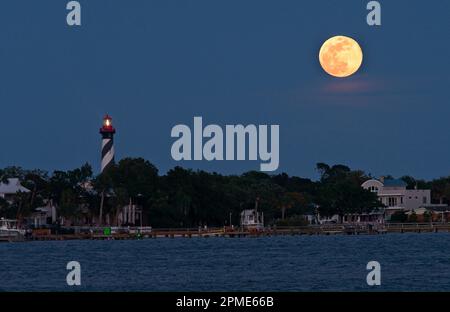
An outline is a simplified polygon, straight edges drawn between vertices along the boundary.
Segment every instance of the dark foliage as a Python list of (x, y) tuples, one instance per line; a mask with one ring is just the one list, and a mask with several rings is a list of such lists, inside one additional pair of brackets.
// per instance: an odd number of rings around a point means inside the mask
[[(14, 198), (7, 200), (0, 198), (0, 215), (21, 219), (30, 214), (35, 208), (52, 202), (58, 208), (58, 215), (86, 222), (99, 217), (102, 193), (103, 195), (102, 216), (108, 214), (115, 216), (120, 208), (131, 203), (143, 206), (148, 223), (154, 227), (174, 227), (221, 226), (231, 224), (238, 224), (240, 212), (244, 209), (251, 209), (257, 204), (259, 210), (264, 212), (266, 224), (304, 224), (302, 215), (319, 213), (325, 215), (365, 212), (382, 205), (374, 194), (361, 188), (361, 184), (371, 177), (358, 170), (351, 170), (348, 166), (317, 163), (317, 169), (320, 174), (320, 181), (315, 181), (286, 174), (270, 175), (260, 172), (252, 171), (239, 175), (224, 175), (175, 167), (163, 175), (158, 175), (158, 169), (148, 161), (141, 158), (124, 158), (101, 175), (94, 176), (90, 165), (86, 164), (77, 169), (66, 171), (56, 171), (51, 174), (40, 170), (24, 170), (18, 167), (11, 167), (0, 169), (0, 181), (6, 182), (9, 177), (17, 177), (30, 192), (17, 194)], [(450, 203), (450, 177), (442, 178), (428, 182), (406, 176), (402, 178), (410, 188), (419, 187), (432, 189), (433, 201), (437, 203)], [(399, 216), (399, 221), (403, 220), (404, 216)]]

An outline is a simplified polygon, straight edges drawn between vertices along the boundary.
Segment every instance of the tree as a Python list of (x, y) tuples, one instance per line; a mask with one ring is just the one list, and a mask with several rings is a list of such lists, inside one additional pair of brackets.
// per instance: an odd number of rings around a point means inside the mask
[(443, 178), (436, 179), (430, 182), (431, 191), (432, 197), (432, 201), (436, 202), (440, 204), (449, 203), (450, 197), (450, 177), (441, 177)]
[(362, 171), (351, 171), (347, 166), (337, 165), (331, 167), (325, 164), (318, 164), (317, 167), (321, 174), (321, 181), (316, 199), (316, 202), (319, 206), (319, 211), (322, 215), (329, 216), (336, 214), (342, 219), (345, 214), (356, 213), (363, 213), (382, 206), (378, 199), (376, 194), (362, 188), (361, 183), (366, 177)]
[(48, 174), (46, 171), (38, 170), (33, 170), (26, 173), (24, 177), (24, 181), (22, 183), (23, 186), (31, 190), (30, 203), (30, 208), (36, 208), (36, 206), (43, 204), (43, 200), (49, 197), (49, 187)]
[(56, 205), (59, 209), (60, 216), (71, 217), (79, 215), (79, 210), (84, 202), (88, 194), (92, 179), (92, 167), (87, 163), (82, 166), (73, 170), (65, 171), (54, 171), (48, 182), (48, 190), (49, 200), (51, 201), (51, 205)]
[(113, 175), (112, 173), (116, 165), (113, 164), (104, 169), (100, 174), (93, 179), (92, 184), (94, 190), (96, 194), (100, 194), (99, 213), (98, 220), (98, 224), (101, 225), (103, 224), (103, 220), (105, 201), (105, 195), (112, 195), (113, 181)]
[(286, 210), (292, 209), (293, 208), (297, 206), (303, 206), (303, 207), (307, 205), (307, 201), (305, 197), (300, 193), (296, 192), (287, 192), (282, 195), (280, 202), (281, 214), (282, 212), (281, 219), (285, 221), (286, 214)]
[[(158, 185), (158, 171), (156, 167), (148, 161), (141, 158), (124, 158), (115, 166), (111, 168), (110, 172), (111, 176), (112, 188), (115, 198), (114, 202), (116, 217), (120, 209), (128, 203), (131, 207), (139, 197), (143, 202), (148, 202), (156, 190)], [(148, 209), (148, 207), (143, 207), (143, 209)]]
[(36, 194), (45, 188), (45, 182), (46, 172), (39, 170), (25, 170), (20, 167), (12, 166), (0, 170), (0, 183), (9, 183), (9, 178), (16, 178), (20, 180), (21, 185), (30, 190), (32, 193), (22, 192), (17, 193), (9, 202), (3, 202), (3, 207), (9, 211), (10, 217), (16, 218), (20, 224), (25, 216), (31, 213), (36, 206), (36, 204), (42, 204), (42, 200), (36, 200)]

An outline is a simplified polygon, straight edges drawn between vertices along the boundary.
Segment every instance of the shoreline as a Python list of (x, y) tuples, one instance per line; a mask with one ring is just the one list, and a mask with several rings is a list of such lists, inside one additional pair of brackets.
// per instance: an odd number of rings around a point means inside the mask
[(437, 233), (439, 232), (450, 233), (450, 223), (402, 223), (400, 224), (388, 224), (375, 226), (363, 225), (341, 225), (307, 226), (266, 228), (260, 230), (252, 229), (230, 228), (194, 229), (153, 229), (140, 232), (139, 228), (130, 229), (125, 227), (121, 232), (105, 234), (91, 231), (87, 233), (81, 232), (70, 234), (62, 234), (38, 231), (22, 237), (20, 236), (0, 237), (0, 242), (54, 241), (79, 240), (135, 240), (165, 238), (200, 238), (219, 237), (234, 238), (257, 237), (284, 236), (291, 236), (304, 235), (308, 236), (319, 235), (380, 235), (394, 233)]

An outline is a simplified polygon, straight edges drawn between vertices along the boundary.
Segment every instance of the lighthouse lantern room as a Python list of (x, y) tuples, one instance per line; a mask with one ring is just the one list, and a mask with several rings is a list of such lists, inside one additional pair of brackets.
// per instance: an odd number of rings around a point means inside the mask
[(115, 129), (112, 124), (112, 119), (108, 114), (103, 117), (103, 124), (100, 129), (100, 133), (102, 136), (101, 162), (101, 172), (104, 172), (104, 170), (114, 163), (114, 151), (113, 138), (115, 133)]

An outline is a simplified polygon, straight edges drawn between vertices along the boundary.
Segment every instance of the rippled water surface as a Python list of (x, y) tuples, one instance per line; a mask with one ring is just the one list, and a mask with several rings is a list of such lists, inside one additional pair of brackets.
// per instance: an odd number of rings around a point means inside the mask
[[(430, 234), (393, 234), (374, 236), (297, 236), (246, 238), (163, 238), (134, 241), (67, 241), (8, 243), (0, 243), (0, 290), (15, 291), (85, 290), (104, 291), (269, 291), (388, 290), (410, 291), (414, 290), (437, 291), (443, 290), (450, 291), (450, 233), (434, 233)], [(66, 264), (73, 260), (81, 262), (81, 286), (73, 288), (66, 285)], [(366, 282), (367, 262), (375, 260), (381, 263), (382, 285), (378, 287), (369, 287)]]

